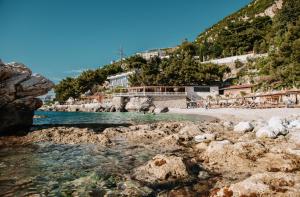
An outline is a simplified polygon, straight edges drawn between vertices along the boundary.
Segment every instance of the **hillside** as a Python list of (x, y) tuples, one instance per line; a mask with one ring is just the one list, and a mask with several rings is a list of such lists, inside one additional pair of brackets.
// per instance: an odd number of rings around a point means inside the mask
[[(63, 101), (67, 99), (71, 96), (76, 98), (90, 89), (92, 92), (103, 91), (107, 91), (103, 85), (108, 75), (131, 70), (137, 70), (134, 76), (130, 77), (129, 81), (131, 85), (135, 86), (146, 85), (159, 85), (176, 86), (222, 84), (224, 79), (235, 84), (250, 83), (255, 84), (258, 89), (276, 89), (300, 87), (300, 4), (299, 0), (256, 0), (240, 10), (225, 18), (202, 33), (192, 42), (185, 41), (177, 47), (166, 50), (170, 59), (164, 59), (154, 58), (149, 61), (137, 56), (128, 57), (123, 63), (117, 62), (113, 64), (100, 67), (95, 70), (91, 70), (84, 72), (77, 78), (67, 78), (61, 81), (55, 88), (55, 92), (59, 101)], [(238, 55), (253, 53), (268, 53), (268, 57), (262, 58), (256, 61), (251, 61), (246, 64), (241, 64), (237, 62), (235, 69), (230, 73), (230, 69), (226, 66), (209, 63), (203, 64), (201, 61)]]
[(259, 61), (250, 63), (241, 70), (238, 77), (242, 77), (251, 75), (253, 83), (259, 84), (260, 87), (273, 89), (289, 87), (300, 87), (300, 57), (299, 53), (300, 49), (300, 4), (299, 0), (255, 0), (247, 6), (227, 17), (200, 34), (193, 43), (201, 60), (205, 60), (245, 54), (254, 52), (257, 53), (269, 53), (269, 57)]

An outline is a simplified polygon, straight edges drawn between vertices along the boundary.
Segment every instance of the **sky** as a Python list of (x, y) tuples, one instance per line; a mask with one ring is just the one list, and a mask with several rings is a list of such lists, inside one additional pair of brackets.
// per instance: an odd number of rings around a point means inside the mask
[(137, 52), (158, 48), (173, 47), (179, 44), (185, 39), (192, 41), (203, 31), (227, 16), (248, 4), (252, 0), (152, 0), (148, 1), (142, 0), (0, 0), (0, 58), (5, 62), (14, 61), (24, 63), (35, 73), (39, 73), (47, 77), (56, 83), (68, 76), (78, 76), (83, 70), (97, 68), (119, 58), (119, 49), (123, 48), (125, 55), (129, 56)]

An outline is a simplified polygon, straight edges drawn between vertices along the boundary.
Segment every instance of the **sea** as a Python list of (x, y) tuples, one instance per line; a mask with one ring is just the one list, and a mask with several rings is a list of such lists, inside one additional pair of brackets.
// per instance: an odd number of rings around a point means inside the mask
[[(130, 174), (132, 169), (145, 163), (157, 154), (161, 154), (160, 150), (156, 150), (141, 146), (133, 147), (121, 142), (111, 147), (104, 147), (91, 144), (56, 144), (49, 142), (41, 142), (28, 145), (16, 145), (0, 147), (0, 196), (103, 196), (105, 193), (119, 190), (118, 180), (125, 174)], [(63, 125), (106, 124), (127, 124), (150, 123), (161, 121), (201, 121), (206, 117), (194, 115), (172, 114), (168, 113), (155, 115), (151, 114), (135, 113), (96, 113), (74, 112), (52, 112), (36, 111), (35, 114), (38, 118), (34, 118), (34, 124), (36, 127), (46, 125), (50, 126)]]
[(210, 118), (209, 117), (200, 115), (180, 114), (165, 113), (157, 114), (145, 113), (125, 112), (94, 112), (96, 113), (90, 112), (63, 112), (41, 111), (36, 111), (35, 114), (38, 118), (34, 118), (34, 125), (53, 124), (53, 125), (62, 124), (133, 124), (152, 123), (160, 121), (190, 121), (195, 122)]

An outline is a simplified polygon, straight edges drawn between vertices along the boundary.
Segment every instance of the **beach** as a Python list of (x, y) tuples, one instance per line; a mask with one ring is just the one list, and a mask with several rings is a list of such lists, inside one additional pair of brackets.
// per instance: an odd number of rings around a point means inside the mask
[(231, 108), (226, 108), (210, 109), (200, 108), (186, 109), (182, 109), (170, 108), (170, 113), (183, 114), (205, 115), (214, 117), (227, 120), (249, 120), (247, 121), (256, 120), (267, 120), (274, 116), (284, 118), (295, 115), (299, 115), (300, 113), (300, 108), (280, 108), (258, 109), (253, 109)]

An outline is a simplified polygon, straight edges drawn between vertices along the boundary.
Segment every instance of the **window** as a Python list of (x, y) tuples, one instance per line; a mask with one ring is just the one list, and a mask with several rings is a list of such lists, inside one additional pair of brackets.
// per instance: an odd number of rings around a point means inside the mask
[(208, 86), (202, 86), (198, 87), (194, 87), (194, 92), (210, 92), (210, 87)]

